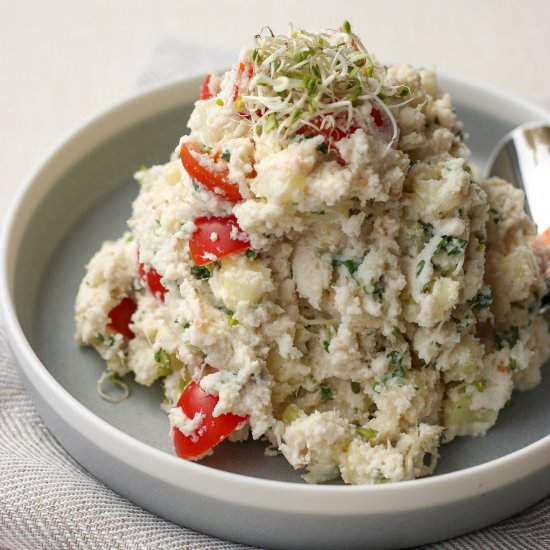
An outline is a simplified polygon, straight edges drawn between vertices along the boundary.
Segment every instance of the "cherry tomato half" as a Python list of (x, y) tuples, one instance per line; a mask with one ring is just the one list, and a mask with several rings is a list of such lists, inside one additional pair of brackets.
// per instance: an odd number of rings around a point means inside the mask
[(193, 434), (186, 436), (177, 428), (173, 430), (173, 439), (177, 455), (182, 458), (194, 460), (200, 458), (207, 452), (222, 441), (235, 430), (243, 426), (247, 418), (228, 413), (213, 417), (213, 411), (220, 398), (208, 394), (202, 389), (198, 381), (191, 381), (184, 390), (176, 406), (181, 407), (186, 416), (192, 419), (198, 411), (204, 415), (201, 424)]
[(107, 327), (112, 330), (120, 333), (128, 339), (133, 339), (135, 335), (129, 327), (132, 316), (137, 309), (137, 305), (134, 299), (130, 297), (126, 297), (121, 300), (121, 302), (112, 309), (108, 314), (110, 322)]
[[(196, 229), (191, 236), (189, 243), (191, 257), (196, 265), (205, 265), (230, 254), (250, 248), (250, 243), (245, 233), (242, 232), (234, 215), (224, 217), (199, 217), (194, 220)], [(234, 233), (238, 233), (239, 238), (232, 238)], [(209, 255), (215, 256), (215, 258), (209, 257)]]
[(165, 295), (167, 290), (161, 282), (161, 275), (150, 265), (147, 269), (144, 264), (138, 261), (138, 268), (141, 279), (146, 283), (150, 291), (162, 301), (164, 301)]
[(229, 180), (229, 170), (227, 162), (220, 160), (216, 162), (207, 154), (203, 153), (197, 145), (189, 142), (186, 142), (181, 145), (180, 156), (184, 168), (191, 178), (211, 191), (217, 194), (226, 200), (235, 203), (242, 200), (238, 185)]

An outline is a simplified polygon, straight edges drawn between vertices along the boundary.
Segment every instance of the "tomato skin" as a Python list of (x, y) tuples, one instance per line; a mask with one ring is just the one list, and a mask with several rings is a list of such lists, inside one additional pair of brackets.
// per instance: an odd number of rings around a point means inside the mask
[[(181, 144), (180, 157), (184, 168), (191, 178), (195, 180), (206, 188), (220, 196), (227, 201), (234, 203), (241, 201), (243, 198), (240, 193), (238, 184), (234, 183), (229, 180), (229, 169), (226, 161), (220, 161), (215, 163), (215, 170), (211, 170), (204, 165), (208, 163), (209, 156), (201, 151), (201, 149), (195, 144), (190, 142), (186, 142)], [(200, 161), (204, 159), (204, 163)]]
[[(234, 227), (245, 238), (234, 214), (226, 217), (199, 217), (194, 220), (196, 227), (189, 241), (190, 252), (193, 260), (196, 265), (206, 265), (216, 260), (207, 258), (206, 259), (205, 254), (213, 254), (218, 259), (233, 253), (245, 250), (251, 247), (248, 238), (245, 240), (230, 238)], [(213, 242), (210, 238), (212, 233), (217, 233), (217, 238)]]
[(139, 274), (141, 278), (147, 285), (150, 291), (156, 296), (163, 302), (165, 298), (165, 294), (167, 290), (161, 282), (161, 276), (151, 265), (147, 270), (145, 265), (138, 260), (138, 266)]
[(129, 327), (132, 316), (137, 309), (137, 305), (134, 299), (130, 297), (125, 297), (113, 308), (111, 310), (108, 314), (110, 321), (106, 327), (121, 334), (130, 340), (134, 338), (134, 333)]
[(371, 113), (371, 115), (377, 127), (382, 127), (384, 122), (383, 119), (381, 112), (377, 109), (376, 108), (372, 108)]
[(243, 417), (228, 413), (213, 417), (213, 411), (220, 398), (207, 394), (201, 387), (199, 381), (192, 380), (186, 387), (178, 400), (177, 407), (181, 407), (186, 416), (192, 419), (198, 411), (204, 415), (201, 424), (193, 434), (186, 436), (177, 427), (173, 431), (173, 437), (176, 453), (181, 458), (192, 460), (198, 459), (222, 441), (236, 429), (241, 427), (247, 421), (247, 417)]
[(206, 100), (211, 98), (214, 96), (213, 95), (210, 91), (209, 87), (210, 81), (212, 77), (212, 73), (207, 73), (205, 76), (201, 86), (200, 94), (199, 98), (202, 100)]

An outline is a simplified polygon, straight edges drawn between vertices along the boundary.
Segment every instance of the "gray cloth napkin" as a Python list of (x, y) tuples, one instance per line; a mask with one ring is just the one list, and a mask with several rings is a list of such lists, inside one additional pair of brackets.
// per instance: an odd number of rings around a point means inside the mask
[[(3, 330), (0, 326), (0, 549), (60, 549), (204, 549), (227, 550), (246, 547), (200, 534), (162, 519), (142, 509), (110, 490), (72, 459), (51, 434), (38, 415), (22, 383)], [(550, 497), (519, 515), (478, 532), (422, 548), (437, 550), (480, 550), (523, 549), (546, 550), (550, 549)], [(158, 45), (142, 74), (136, 80), (134, 88), (140, 89), (229, 65), (238, 53), (199, 48), (174, 40), (166, 40)]]

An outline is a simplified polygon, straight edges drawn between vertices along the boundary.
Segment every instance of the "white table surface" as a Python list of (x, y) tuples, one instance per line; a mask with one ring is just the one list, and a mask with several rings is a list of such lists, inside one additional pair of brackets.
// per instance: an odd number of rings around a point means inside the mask
[(550, 2), (543, 0), (422, 0), (412, 1), (280, 0), (273, 2), (246, 1), (136, 0), (0, 0), (0, 152), (2, 165), (0, 180), (0, 224), (4, 218), (8, 203), (31, 169), (66, 133), (97, 112), (128, 94), (133, 82), (154, 46), (167, 36), (203, 45), (230, 49), (236, 58), (240, 46), (248, 40), (264, 25), (270, 25), (275, 32), (286, 32), (288, 22), (312, 29), (338, 26), (345, 19), (349, 19), (369, 50), (384, 60), (406, 61), (484, 80), (514, 93), (535, 97), (550, 97), (549, 36)]

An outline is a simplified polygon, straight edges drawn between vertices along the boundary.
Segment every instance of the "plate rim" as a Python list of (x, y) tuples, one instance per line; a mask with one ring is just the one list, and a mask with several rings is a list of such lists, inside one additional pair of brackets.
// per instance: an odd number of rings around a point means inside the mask
[[(14, 300), (12, 279), (18, 247), (28, 218), (39, 205), (44, 194), (55, 185), (55, 163), (59, 163), (58, 171), (64, 172), (86, 152), (94, 141), (98, 143), (119, 132), (155, 115), (193, 100), (202, 76), (195, 75), (151, 88), (116, 102), (71, 130), (48, 151), (26, 178), (10, 206), (2, 231), (0, 245), (0, 304), (9, 343), (21, 369), (34, 388), (60, 416), (92, 444), (145, 474), (187, 491), (235, 504), (252, 505), (259, 508), (303, 513), (306, 505), (310, 514), (358, 515), (405, 511), (412, 507), (442, 505), (473, 497), (511, 484), (539, 471), (550, 464), (550, 434), (520, 449), (484, 463), (448, 473), (394, 484), (353, 486), (315, 485), (265, 479), (215, 469), (201, 464), (187, 462), (135, 439), (97, 416), (74, 397), (57, 382), (42, 363), (26, 338), (18, 321)], [(550, 120), (550, 112), (524, 99), (482, 82), (438, 70), (437, 75), (441, 89), (458, 88), (466, 93), (459, 99), (471, 105), (470, 96), (498, 99), (485, 105), (491, 113), (500, 104), (507, 104), (543, 120)], [(271, 491), (269, 500), (261, 497), (264, 490)], [(76, 154), (68, 165), (63, 158)], [(479, 102), (475, 108), (484, 108)]]

